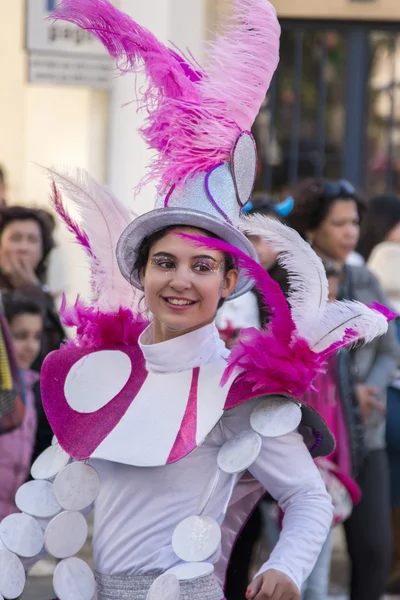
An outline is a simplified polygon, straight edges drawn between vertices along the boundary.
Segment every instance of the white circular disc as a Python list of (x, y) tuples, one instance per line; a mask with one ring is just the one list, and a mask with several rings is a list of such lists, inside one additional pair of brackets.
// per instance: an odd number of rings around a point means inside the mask
[(131, 361), (128, 355), (121, 351), (113, 350), (103, 350), (85, 356), (72, 366), (65, 380), (64, 391), (66, 399), (71, 408), (80, 413), (92, 413), (99, 410), (115, 398), (128, 382), (132, 369)]
[(54, 481), (54, 493), (57, 500), (65, 510), (74, 511), (80, 511), (92, 505), (98, 495), (100, 488), (100, 479), (98, 474), (93, 467), (85, 463), (80, 462), (76, 462), (67, 466), (59, 473)]
[(44, 480), (35, 480), (26, 483), (19, 488), (16, 495), (15, 500), (17, 506), (20, 511), (32, 516), (46, 519), (55, 516), (62, 510), (54, 495), (53, 484)]
[(172, 539), (172, 546), (175, 553), (180, 559), (186, 562), (201, 562), (206, 560), (212, 556), (218, 549), (221, 539), (221, 530), (217, 522), (209, 516), (192, 516), (185, 519), (175, 528)]
[(94, 574), (86, 563), (80, 559), (74, 557), (61, 561), (56, 567), (53, 578), (53, 584), (54, 590), (59, 600), (92, 600), (95, 593), (96, 586), (95, 581)]
[(26, 581), (26, 577), (24, 568), (18, 557), (14, 554), (6, 550), (0, 550), (0, 599), (4, 597), (11, 600), (18, 598), (23, 592)]
[(192, 580), (210, 575), (214, 572), (214, 567), (211, 563), (203, 562), (195, 562), (193, 563), (189, 563), (181, 564), (168, 570), (166, 574), (171, 574), (175, 575), (178, 579), (180, 581)]
[(261, 437), (254, 431), (250, 429), (236, 436), (232, 439), (228, 441), (220, 448), (217, 459), (218, 465), (222, 471), (231, 474), (235, 474), (244, 471), (254, 463), (260, 452), (262, 444)]
[(65, 452), (62, 449), (58, 444), (49, 447), (39, 456), (33, 464), (31, 470), (31, 474), (34, 479), (41, 480), (51, 480), (69, 463), (70, 459), (69, 455)]
[(44, 540), (46, 551), (54, 557), (60, 559), (68, 558), (78, 553), (82, 548), (86, 541), (88, 534), (88, 526), (85, 518), (80, 512), (71, 512), (67, 511), (60, 514), (53, 519), (46, 528), (44, 535)]
[(251, 414), (250, 421), (251, 427), (259, 434), (266, 437), (277, 437), (291, 432), (297, 429), (302, 419), (302, 414), (300, 406), (294, 401), (280, 397), (270, 397), (260, 402)]
[(0, 524), (0, 536), (7, 549), (21, 557), (26, 558), (31, 558), (37, 556), (42, 550), (44, 541), (43, 536), (43, 532), (38, 522), (33, 517), (23, 514), (14, 514), (6, 517)]
[(180, 596), (180, 587), (178, 579), (175, 575), (165, 573), (160, 576), (154, 581), (149, 590), (146, 597), (146, 600), (179, 600)]

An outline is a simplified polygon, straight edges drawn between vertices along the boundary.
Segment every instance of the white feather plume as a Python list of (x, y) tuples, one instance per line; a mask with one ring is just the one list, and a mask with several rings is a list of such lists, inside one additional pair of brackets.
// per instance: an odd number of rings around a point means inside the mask
[(256, 214), (241, 217), (240, 228), (245, 234), (259, 236), (266, 240), (278, 253), (278, 262), (287, 272), (290, 285), (288, 299), (291, 309), (292, 316), (300, 336), (309, 341), (313, 331), (318, 330), (318, 326), (323, 318), (328, 302), (328, 284), (324, 266), (321, 260), (306, 241), (304, 241), (298, 233), (275, 219)]
[(135, 309), (138, 303), (136, 291), (125, 279), (120, 272), (116, 258), (116, 246), (121, 234), (134, 217), (124, 205), (118, 201), (107, 187), (97, 182), (83, 169), (61, 171), (45, 168), (47, 174), (57, 187), (68, 199), (77, 211), (79, 215), (79, 225), (88, 239), (90, 246), (90, 252), (85, 249), (89, 258), (94, 298), (94, 303), (101, 311), (113, 311), (121, 307)]
[(362, 339), (366, 343), (370, 342), (375, 338), (384, 335), (388, 329), (388, 323), (386, 317), (377, 311), (368, 307), (360, 302), (343, 300), (330, 303), (327, 306), (322, 320), (309, 341), (311, 348), (316, 352), (321, 352), (336, 343), (341, 341), (347, 333), (347, 345)]

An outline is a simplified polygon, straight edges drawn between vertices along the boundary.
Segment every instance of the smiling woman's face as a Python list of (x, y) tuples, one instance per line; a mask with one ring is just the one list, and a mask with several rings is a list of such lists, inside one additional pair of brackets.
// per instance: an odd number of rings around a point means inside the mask
[(147, 307), (153, 315), (155, 343), (179, 336), (201, 327), (214, 320), (220, 298), (227, 298), (236, 286), (238, 274), (235, 268), (225, 273), (225, 258), (223, 253), (205, 248), (199, 248), (176, 234), (181, 232), (204, 236), (204, 231), (192, 228), (181, 228), (169, 232), (151, 247), (146, 267), (141, 274), (141, 281), (144, 288)]

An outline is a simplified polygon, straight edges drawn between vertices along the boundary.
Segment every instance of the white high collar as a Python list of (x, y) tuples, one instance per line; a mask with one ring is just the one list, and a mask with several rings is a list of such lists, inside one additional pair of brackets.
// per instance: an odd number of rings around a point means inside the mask
[(160, 373), (177, 372), (186, 370), (216, 361), (223, 357), (227, 357), (229, 353), (219, 335), (218, 330), (214, 322), (199, 329), (165, 342), (152, 344), (153, 334), (152, 324), (142, 333), (139, 339), (139, 345), (146, 361), (146, 367), (149, 372)]

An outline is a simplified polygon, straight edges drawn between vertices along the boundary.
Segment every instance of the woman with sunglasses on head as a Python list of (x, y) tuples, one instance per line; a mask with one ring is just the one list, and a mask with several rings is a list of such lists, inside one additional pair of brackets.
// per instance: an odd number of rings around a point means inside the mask
[[(362, 493), (362, 501), (355, 507), (351, 516), (345, 524), (348, 548), (351, 560), (351, 600), (378, 600), (385, 591), (391, 556), (391, 537), (389, 476), (385, 445), (386, 390), (397, 363), (398, 349), (394, 326), (390, 326), (388, 333), (372, 343), (355, 349), (351, 354), (351, 374), (354, 386), (353, 391), (358, 403), (363, 421), (364, 455), (357, 477)], [(385, 296), (375, 276), (365, 266), (351, 266), (346, 264), (347, 259), (357, 246), (360, 230), (360, 222), (366, 210), (366, 205), (348, 181), (305, 180), (290, 190), (295, 205), (287, 220), (289, 225), (295, 228), (325, 262), (330, 262), (340, 271), (339, 298), (356, 300), (369, 304), (376, 302), (385, 303)]]

